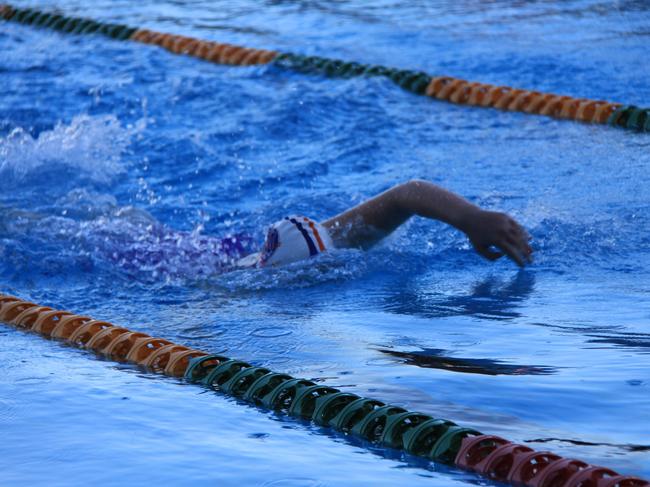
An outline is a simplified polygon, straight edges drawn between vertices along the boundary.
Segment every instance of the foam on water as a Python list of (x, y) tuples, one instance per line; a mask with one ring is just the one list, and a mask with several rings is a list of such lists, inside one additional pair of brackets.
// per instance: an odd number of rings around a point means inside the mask
[(368, 264), (362, 251), (344, 249), (346, 250), (335, 250), (306, 261), (297, 262), (286, 266), (257, 269), (248, 269), (236, 270), (216, 281), (217, 286), (229, 291), (244, 291), (251, 292), (282, 289), (298, 289), (345, 282), (358, 278), (366, 273), (368, 269)]

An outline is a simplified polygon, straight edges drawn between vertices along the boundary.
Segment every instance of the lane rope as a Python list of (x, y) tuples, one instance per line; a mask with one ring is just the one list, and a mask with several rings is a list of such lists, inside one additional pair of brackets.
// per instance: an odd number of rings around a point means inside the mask
[(637, 477), (621, 475), (608, 468), (590, 465), (580, 460), (563, 458), (549, 451), (537, 452), (527, 446), (513, 443), (497, 436), (484, 434), (474, 429), (460, 426), (450, 421), (387, 404), (305, 379), (296, 378), (242, 361), (194, 349), (106, 322), (22, 300), (12, 296), (0, 294), (0, 321), (24, 330), (90, 350), (114, 360), (136, 364), (152, 372), (185, 379), (253, 404), (359, 437), (380, 446), (401, 450), (408, 453), (475, 472), (495, 481), (530, 487), (650, 487), (650, 483)]
[(52, 29), (71, 34), (101, 34), (117, 40), (130, 40), (159, 46), (174, 53), (196, 57), (210, 62), (238, 66), (246, 66), (272, 63), (280, 67), (297, 72), (318, 74), (330, 77), (376, 76), (387, 77), (403, 89), (413, 93), (457, 104), (519, 112), (590, 123), (604, 124), (637, 131), (650, 132), (650, 109), (599, 100), (587, 99), (469, 81), (447, 76), (432, 76), (424, 72), (397, 69), (376, 65), (369, 65), (315, 56), (307, 56), (261, 49), (255, 49), (131, 27), (121, 24), (115, 24), (45, 12), (30, 8), (22, 9), (7, 5), (0, 5), (0, 18), (24, 24)]

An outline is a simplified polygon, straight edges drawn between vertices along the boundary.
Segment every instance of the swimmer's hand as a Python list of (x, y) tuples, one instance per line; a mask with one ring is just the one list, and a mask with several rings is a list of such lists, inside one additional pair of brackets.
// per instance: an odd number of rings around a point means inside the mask
[(529, 243), (530, 237), (526, 230), (512, 218), (504, 213), (477, 209), (467, 215), (466, 220), (460, 227), (466, 234), (477, 252), (488, 260), (494, 261), (506, 255), (521, 267), (532, 262), (532, 249)]

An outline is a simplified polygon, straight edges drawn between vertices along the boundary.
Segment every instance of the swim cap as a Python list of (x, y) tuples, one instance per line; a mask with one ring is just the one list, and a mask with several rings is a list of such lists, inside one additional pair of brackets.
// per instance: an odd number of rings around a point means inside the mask
[(269, 228), (263, 248), (260, 253), (240, 259), (239, 265), (257, 265), (261, 267), (283, 265), (312, 257), (335, 247), (325, 228), (318, 223), (304, 216), (289, 216), (273, 224)]

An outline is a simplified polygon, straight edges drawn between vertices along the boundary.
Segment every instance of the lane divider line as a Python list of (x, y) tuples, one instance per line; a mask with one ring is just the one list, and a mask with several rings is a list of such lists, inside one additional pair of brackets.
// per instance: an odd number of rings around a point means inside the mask
[(307, 380), (296, 378), (242, 361), (194, 349), (106, 322), (21, 300), (12, 296), (0, 294), (0, 321), (10, 325), (102, 354), (113, 360), (134, 363), (153, 372), (184, 379), (241, 399), (257, 406), (274, 410), (349, 434), (354, 435), (381, 446), (402, 450), (407, 453), (475, 472), (495, 481), (531, 487), (650, 487), (650, 483), (637, 477), (625, 476), (605, 467), (593, 466), (577, 459), (566, 459), (550, 452), (537, 452), (530, 448), (493, 435), (486, 435), (474, 429), (460, 426), (450, 421), (415, 412)]
[(402, 88), (410, 92), (447, 102), (478, 107), (487, 107), (589, 123), (603, 124), (650, 133), (650, 109), (599, 100), (587, 99), (469, 81), (447, 76), (432, 76), (424, 72), (397, 69), (376, 65), (369, 65), (315, 56), (307, 56), (261, 49), (255, 49), (131, 27), (121, 24), (103, 23), (92, 20), (39, 11), (31, 8), (21, 9), (8, 5), (0, 5), (0, 18), (33, 26), (48, 28), (71, 34), (101, 34), (117, 40), (130, 40), (159, 46), (174, 53), (196, 57), (214, 63), (238, 66), (246, 66), (272, 63), (280, 67), (297, 72), (317, 74), (329, 77), (378, 76), (387, 77)]

